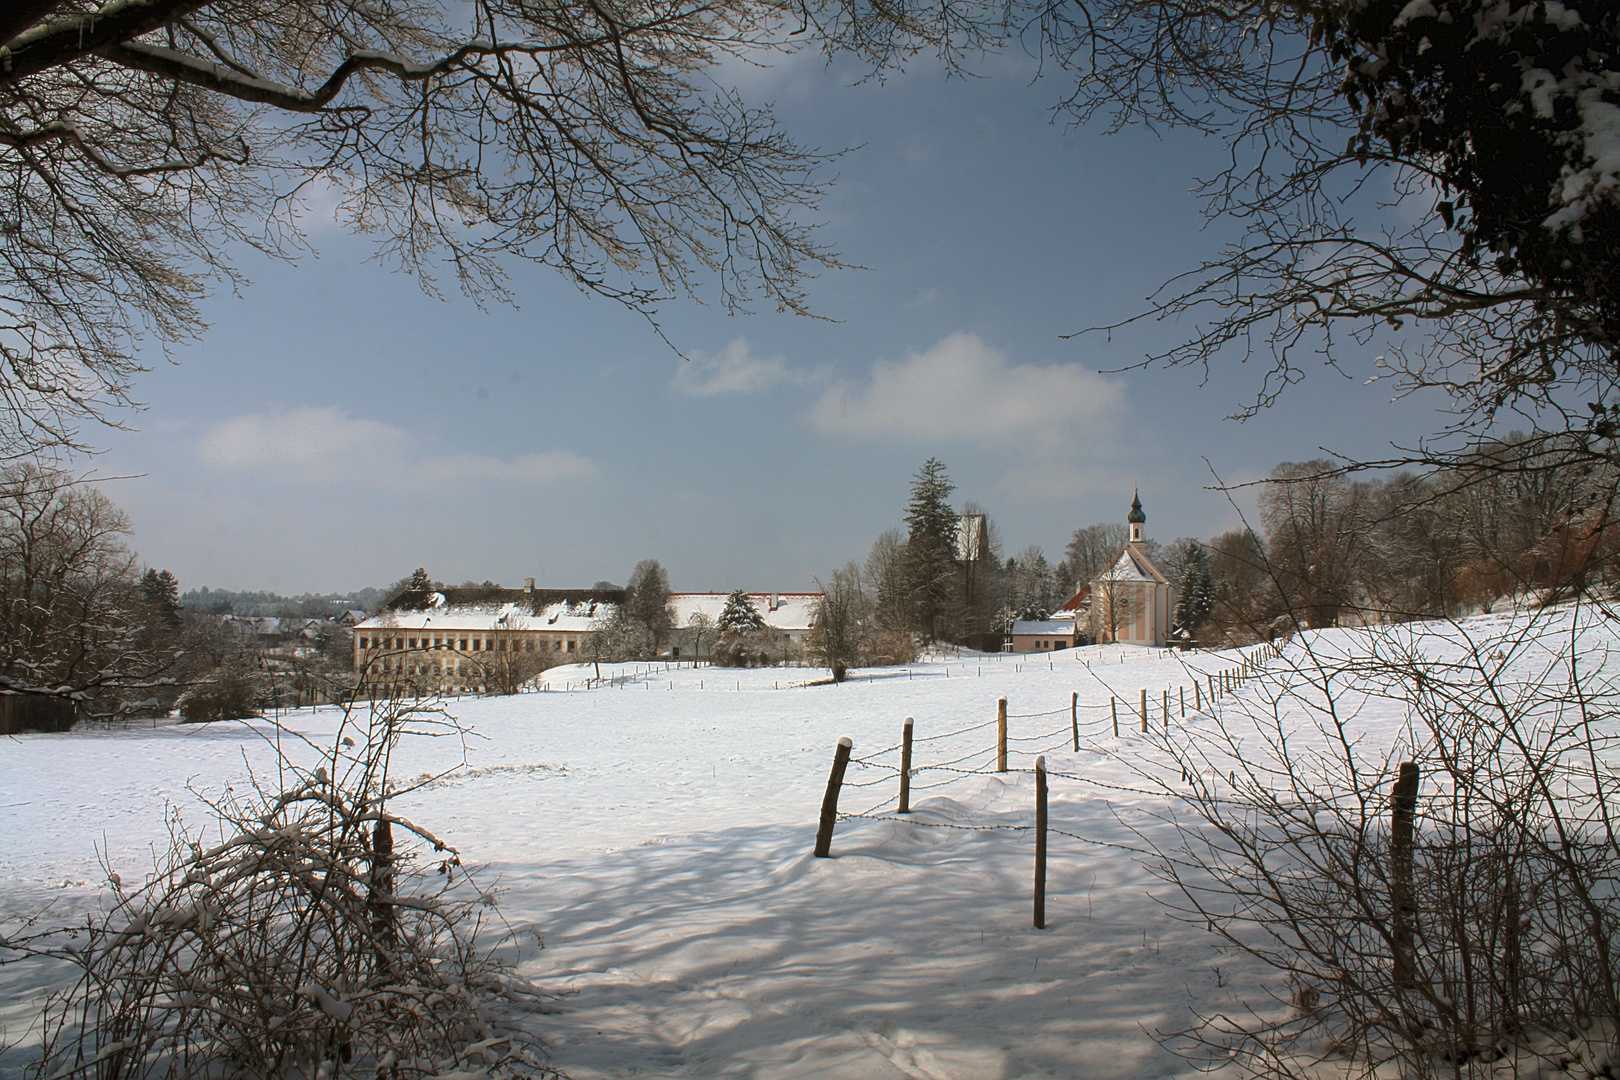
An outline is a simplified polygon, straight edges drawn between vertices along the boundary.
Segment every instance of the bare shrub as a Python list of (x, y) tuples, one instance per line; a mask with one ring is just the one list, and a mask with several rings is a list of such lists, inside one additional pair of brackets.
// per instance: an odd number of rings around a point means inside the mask
[(918, 653), (916, 638), (911, 632), (899, 629), (873, 628), (870, 633), (866, 645), (866, 661), (871, 666), (889, 666), (909, 664), (916, 660)]
[[(1194, 725), (1162, 737), (1169, 773), (1146, 772), (1192, 814), (1174, 819), (1174, 842), (1154, 842), (1157, 870), (1173, 888), (1173, 909), (1279, 975), (1271, 999), (1205, 1018), (1185, 1033), (1182, 1051), (1269, 1076), (1319, 1077), (1326, 1062), (1336, 1076), (1369, 1077), (1391, 1067), (1409, 1077), (1607, 1073), (1620, 1033), (1615, 963), (1620, 939), (1620, 849), (1611, 815), (1618, 791), (1615, 676), (1591, 662), (1590, 617), (1565, 611), (1483, 634), (1446, 622), (1369, 630), (1328, 638), (1306, 633), (1281, 661), (1216, 710), (1214, 724)], [(1403, 759), (1421, 774), (1409, 847), (1392, 834), (1392, 788)], [(1356, 735), (1363, 710), (1403, 708), (1409, 724), (1398, 746), (1372, 748)]]
[(393, 702), (378, 703), (362, 717), (346, 716), (333, 747), (321, 750), (316, 767), (300, 766), (284, 753), (277, 764), (282, 783), (212, 802), (224, 840), (209, 848), (175, 824), (170, 848), (146, 884), (126, 890), (112, 873), (117, 899), (106, 920), (13, 947), (66, 959), (79, 970), (78, 983), (47, 1006), (37, 1078), (91, 1075), (108, 1080), (171, 1077), (419, 1078), (457, 1072), (495, 1077), (555, 1075), (538, 1063), (536, 1042), (505, 1023), (510, 1007), (536, 1004), (538, 997), (478, 946), (478, 932), (494, 901), (467, 878), (456, 851), (431, 832), (389, 810), (389, 798), (401, 793), (389, 776), (390, 755), (402, 735), (459, 735), (459, 729), (441, 709)]
[(526, 644), (533, 646), (533, 642), (513, 641), (508, 648), (485, 655), (482, 665), (483, 680), (486, 696), (508, 696), (523, 692), (537, 677), (557, 663), (555, 653), (541, 649), (524, 649), (519, 647)]

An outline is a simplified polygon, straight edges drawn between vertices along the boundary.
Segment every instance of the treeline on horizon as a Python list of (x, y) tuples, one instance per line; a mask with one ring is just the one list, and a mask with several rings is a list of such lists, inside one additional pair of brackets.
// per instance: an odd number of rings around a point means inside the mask
[[(1553, 439), (1515, 432), (1477, 445), (1446, 468), (1377, 476), (1325, 459), (1279, 463), (1260, 488), (1258, 520), (1208, 540), (1146, 541), (1147, 554), (1183, 596), (1196, 591), (1200, 602), (1176, 605), (1176, 622), (1199, 644), (1246, 644), (1307, 628), (1452, 617), (1491, 610), (1502, 599), (1544, 604), (1608, 590), (1620, 552), (1620, 522), (1615, 521), (1620, 472)], [(1112, 566), (1129, 536), (1123, 520), (1077, 527), (1054, 566), (1037, 544), (1008, 557), (993, 519), (975, 502), (952, 508), (946, 466), (931, 458), (915, 476), (903, 526), (876, 538), (863, 563), (849, 563), (831, 579), (874, 626), (979, 648), (996, 648), (1012, 621), (1045, 619)], [(983, 515), (984, 527), (971, 536), (962, 533), (964, 516)]]
[(284, 596), (270, 591), (213, 589), (204, 586), (186, 591), (179, 596), (180, 609), (199, 613), (219, 615), (228, 614), (247, 617), (327, 618), (349, 609), (371, 613), (381, 608), (397, 586), (363, 588), (347, 594), (335, 593), (319, 594), (307, 592), (296, 596)]

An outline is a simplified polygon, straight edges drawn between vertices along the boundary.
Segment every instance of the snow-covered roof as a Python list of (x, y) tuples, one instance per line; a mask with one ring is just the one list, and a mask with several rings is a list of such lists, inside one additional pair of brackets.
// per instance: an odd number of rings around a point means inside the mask
[(1164, 576), (1142, 551), (1129, 543), (1122, 551), (1112, 570), (1100, 576), (1098, 580), (1123, 581), (1142, 581), (1169, 584)]
[(590, 631), (593, 623), (611, 613), (614, 605), (598, 602), (560, 602), (547, 605), (532, 613), (519, 603), (476, 605), (443, 605), (425, 610), (405, 610), (385, 612), (367, 619), (355, 626), (356, 631), (391, 629), (452, 632), (471, 631), (508, 631), (519, 630), (574, 633)]
[[(813, 625), (815, 607), (823, 594), (811, 592), (748, 593), (754, 606), (768, 627), (786, 631), (805, 631)], [(717, 622), (730, 593), (671, 593), (669, 599), (675, 611), (675, 626), (684, 628), (694, 614), (702, 613), (709, 618), (711, 625)]]
[(1015, 635), (1065, 635), (1072, 634), (1076, 628), (1073, 620), (1042, 620), (1038, 621), (1014, 621), (1010, 632)]

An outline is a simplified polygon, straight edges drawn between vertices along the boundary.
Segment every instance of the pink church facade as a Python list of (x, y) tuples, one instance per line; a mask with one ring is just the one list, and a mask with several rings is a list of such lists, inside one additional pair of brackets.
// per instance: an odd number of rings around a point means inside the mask
[(1171, 631), (1172, 589), (1166, 577), (1146, 555), (1145, 514), (1137, 495), (1128, 516), (1130, 539), (1115, 562), (1091, 582), (1090, 628), (1093, 638), (1098, 644), (1115, 643), (1163, 647)]

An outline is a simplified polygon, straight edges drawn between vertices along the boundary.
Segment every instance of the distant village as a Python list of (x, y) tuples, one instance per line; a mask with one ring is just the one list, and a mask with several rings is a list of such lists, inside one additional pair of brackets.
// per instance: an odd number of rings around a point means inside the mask
[[(829, 660), (817, 637), (818, 621), (828, 617), (826, 592), (677, 592), (659, 587), (661, 568), (651, 561), (640, 566), (629, 587), (563, 590), (537, 588), (532, 577), (519, 589), (492, 585), (452, 587), (430, 581), (423, 570), (375, 615), (352, 623), (353, 669), (371, 684), (403, 689), (415, 686), (440, 692), (487, 692), (505, 682), (517, 686), (553, 664), (641, 659), (740, 666), (820, 664)], [(1137, 496), (1127, 516), (1128, 538), (1105, 569), (1050, 610), (1025, 619), (1005, 607), (995, 634), (973, 643), (988, 652), (1050, 652), (1098, 642), (1162, 646), (1171, 640), (1175, 590), (1149, 554), (1143, 506)], [(983, 513), (956, 516), (953, 558), (959, 579), (972, 580), (973, 563), (987, 556), (987, 523)], [(879, 656), (870, 648), (850, 657), (851, 663), (906, 663), (926, 641)], [(862, 623), (874, 617), (869, 605), (860, 615)]]

